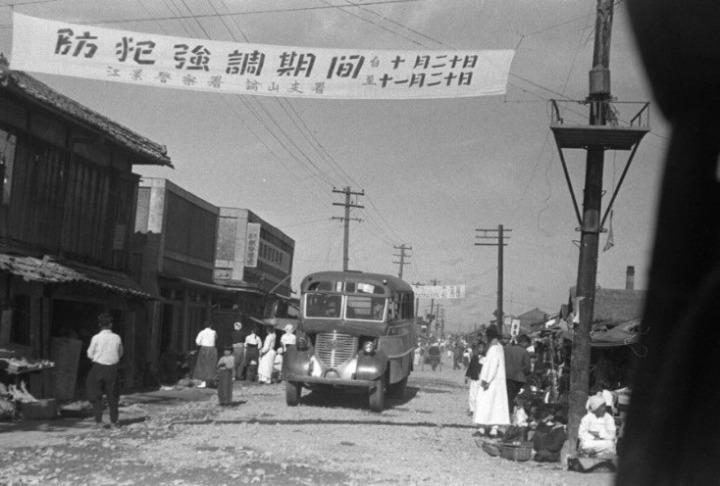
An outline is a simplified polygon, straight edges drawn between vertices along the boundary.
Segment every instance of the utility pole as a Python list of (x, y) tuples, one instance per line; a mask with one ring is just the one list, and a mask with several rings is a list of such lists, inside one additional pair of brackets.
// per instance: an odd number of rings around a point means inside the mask
[(403, 269), (404, 265), (408, 265), (411, 263), (404, 261), (406, 257), (410, 258), (412, 255), (404, 253), (408, 250), (412, 250), (412, 246), (407, 246), (403, 244), (399, 246), (394, 246), (393, 248), (400, 251), (399, 255), (395, 254), (394, 256), (400, 258), (400, 261), (394, 261), (393, 264), (399, 264), (399, 274), (398, 276), (401, 280), (403, 277)]
[(350, 201), (352, 195), (359, 196), (363, 196), (365, 195), (364, 191), (357, 192), (353, 192), (349, 186), (341, 190), (333, 188), (333, 193), (340, 193), (345, 195), (345, 203), (333, 203), (334, 206), (344, 206), (345, 210), (344, 217), (331, 217), (334, 219), (344, 221), (344, 240), (343, 263), (343, 271), (347, 271), (349, 267), (349, 224), (351, 220), (361, 222), (362, 220), (358, 218), (350, 218), (350, 208), (363, 208), (365, 207), (357, 204), (357, 196), (354, 203)]
[(503, 247), (507, 246), (504, 242), (506, 237), (504, 232), (510, 232), (512, 229), (506, 229), (500, 224), (497, 229), (476, 229), (476, 232), (481, 232), (481, 234), (476, 236), (477, 239), (484, 241), (497, 239), (497, 243), (475, 243), (475, 246), (498, 246), (498, 272), (497, 295), (497, 307), (495, 313), (497, 320), (497, 328), (501, 337), (503, 334), (503, 321), (504, 317), (503, 306)]
[[(590, 350), (590, 331), (593, 319), (598, 260), (599, 236), (601, 230), (601, 205), (605, 146), (591, 145), (587, 149), (580, 250), (576, 293), (579, 312), (579, 325), (575, 328), (571, 352), (570, 391), (570, 402), (568, 432), (571, 445), (577, 440), (580, 421), (584, 415), (589, 386)], [(597, 0), (597, 12), (592, 67), (589, 73), (589, 95), (587, 99), (590, 103), (589, 125), (606, 125), (609, 107), (607, 103), (611, 98), (609, 60), (614, 0)]]
[[(434, 298), (431, 298), (431, 302), (430, 311), (431, 319), (433, 319), (435, 318), (434, 311)], [(432, 281), (432, 285), (435, 286), (440, 282), (436, 279), (433, 279)], [(435, 319), (436, 321), (437, 323), (437, 319)], [(438, 306), (439, 308), (439, 303)]]
[[(641, 140), (649, 130), (649, 103), (643, 103), (643, 107), (628, 122), (619, 117), (618, 108), (627, 107), (630, 103), (618, 104), (612, 101), (609, 62), (614, 0), (597, 0), (597, 10), (592, 67), (589, 72), (589, 95), (581, 103), (590, 107), (589, 114), (589, 125), (581, 125), (564, 121), (557, 99), (552, 101), (553, 111), (551, 126), (555, 139), (581, 233), (575, 307), (579, 322), (574, 326), (571, 359), (568, 434), (569, 444), (576, 444), (580, 422), (584, 414), (589, 387), (590, 351), (590, 335), (594, 314), (598, 260), (599, 237), (627, 172)], [(603, 214), (602, 209), (604, 154), (606, 150), (631, 150), (630, 156)], [(581, 215), (562, 149), (586, 149), (585, 183)]]
[[(419, 311), (419, 298), (416, 294), (415, 299), (415, 310), (414, 314), (416, 318), (417, 319)], [(421, 286), (425, 284), (418, 282), (416, 282), (411, 285), (416, 286)]]

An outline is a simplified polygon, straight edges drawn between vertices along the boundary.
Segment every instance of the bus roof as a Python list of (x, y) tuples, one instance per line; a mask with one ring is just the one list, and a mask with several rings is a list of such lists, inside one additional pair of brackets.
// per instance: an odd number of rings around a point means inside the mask
[(301, 292), (305, 292), (311, 283), (319, 281), (327, 281), (334, 282), (338, 281), (353, 282), (359, 282), (384, 287), (388, 293), (403, 292), (413, 292), (411, 285), (395, 276), (375, 273), (368, 273), (357, 271), (323, 271), (307, 275), (301, 282)]

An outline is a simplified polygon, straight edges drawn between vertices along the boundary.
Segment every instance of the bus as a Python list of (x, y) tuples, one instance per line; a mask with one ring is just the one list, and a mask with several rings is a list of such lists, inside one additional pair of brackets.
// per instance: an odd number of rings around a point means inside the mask
[(287, 352), (283, 362), (283, 375), (286, 382), (286, 402), (290, 407), (299, 404), (303, 388), (314, 390), (325, 387), (364, 390), (368, 393), (369, 409), (380, 413), (386, 406), (386, 395), (399, 399), (405, 396), (408, 377), (412, 370), (414, 353), (418, 345), (414, 315), (414, 295), (411, 285), (396, 277), (382, 274), (348, 271), (326, 271), (309, 274), (301, 282), (300, 310), (298, 322), (296, 345)]

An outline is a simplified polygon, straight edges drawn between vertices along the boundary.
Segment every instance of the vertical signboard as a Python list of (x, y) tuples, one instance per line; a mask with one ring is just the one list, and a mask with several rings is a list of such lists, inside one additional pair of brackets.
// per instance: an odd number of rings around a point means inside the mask
[(257, 268), (259, 247), (261, 224), (257, 223), (248, 223), (247, 228), (247, 241), (245, 259), (245, 266), (251, 268)]

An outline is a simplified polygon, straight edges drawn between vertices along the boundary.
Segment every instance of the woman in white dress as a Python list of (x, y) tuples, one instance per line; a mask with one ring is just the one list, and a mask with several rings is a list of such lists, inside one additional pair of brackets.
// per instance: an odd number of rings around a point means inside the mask
[(258, 368), (258, 380), (260, 383), (269, 384), (271, 383), (275, 354), (276, 335), (274, 326), (267, 326), (267, 333), (262, 347), (259, 353), (260, 357), (260, 360)]
[(287, 324), (284, 329), (285, 333), (280, 337), (280, 347), (277, 349), (274, 364), (274, 376), (277, 381), (282, 381), (283, 379), (281, 375), (284, 356), (288, 349), (288, 346), (296, 346), (296, 337), (294, 333), (294, 326), (291, 324)]
[(478, 431), (481, 436), (485, 433), (485, 427), (491, 427), (490, 436), (497, 436), (499, 426), (506, 426), (510, 424), (506, 384), (506, 378), (503, 347), (498, 340), (498, 332), (496, 326), (492, 325), (486, 330), (486, 335), (489, 345), (479, 378), (480, 388), (477, 393), (476, 404), (473, 421), (480, 426)]

